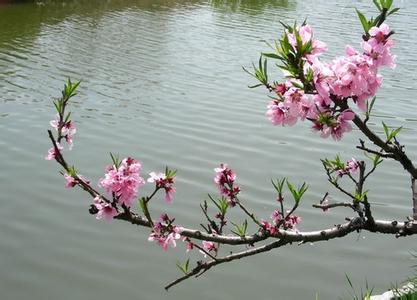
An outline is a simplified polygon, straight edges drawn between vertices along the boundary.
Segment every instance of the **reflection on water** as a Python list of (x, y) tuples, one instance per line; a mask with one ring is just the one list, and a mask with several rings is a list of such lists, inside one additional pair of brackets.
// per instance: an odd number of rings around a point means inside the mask
[[(280, 21), (309, 18), (319, 39), (328, 42), (332, 56), (342, 52), (346, 40), (355, 44), (361, 29), (353, 9), (354, 4), (370, 10), (367, 2), (347, 1), (255, 1), (231, 0), (181, 1), (177, 0), (121, 1), (50, 1), (0, 4), (0, 146), (2, 206), (0, 220), (2, 243), (0, 247), (2, 262), (0, 288), (5, 299), (79, 299), (87, 298), (194, 299), (230, 299), (259, 297), (263, 299), (314, 299), (315, 291), (320, 291), (320, 299), (336, 299), (346, 290), (345, 272), (360, 284), (365, 277), (379, 289), (407, 276), (410, 263), (408, 252), (414, 248), (414, 239), (400, 240), (398, 246), (390, 239), (364, 234), (333, 242), (289, 248), (227, 266), (165, 294), (161, 288), (164, 283), (176, 277), (175, 260), (184, 258), (183, 248), (168, 254), (146, 242), (147, 233), (125, 224), (108, 224), (97, 222), (87, 212), (90, 201), (82, 192), (65, 190), (56, 165), (43, 160), (48, 143), (44, 130), (53, 116), (52, 101), (68, 76), (82, 80), (80, 91), (73, 104), (73, 117), (78, 127), (74, 150), (69, 155), (83, 174), (95, 182), (102, 176), (110, 151), (141, 159), (145, 173), (168, 166), (178, 169), (177, 198), (174, 205), (166, 208), (162, 201), (155, 201), (153, 208), (158, 212), (169, 210), (179, 223), (192, 226), (200, 222), (198, 203), (215, 190), (212, 183), (213, 169), (219, 162), (227, 162), (237, 170), (244, 198), (257, 215), (267, 219), (275, 204), (269, 179), (284, 176), (311, 184), (307, 198), (300, 212), (303, 217), (302, 229), (334, 225), (346, 216), (347, 211), (334, 211), (324, 215), (310, 208), (329, 189), (318, 159), (338, 153), (347, 158), (362, 156), (352, 146), (360, 136), (356, 131), (339, 143), (323, 140), (312, 134), (305, 124), (289, 128), (275, 128), (265, 119), (265, 106), (268, 100), (264, 91), (246, 89), (253, 81), (240, 68), (251, 64), (266, 47), (260, 40), (276, 40)], [(401, 137), (410, 154), (417, 153), (414, 73), (416, 67), (417, 11), (415, 6), (401, 2), (405, 7), (390, 24), (396, 31), (396, 53), (399, 57), (397, 71), (385, 71), (386, 79), (377, 101), (375, 115), (369, 124), (380, 130), (381, 119), (386, 119), (390, 126), (405, 125)], [(410, 213), (409, 180), (400, 167), (385, 161), (368, 188), (379, 218), (401, 218)], [(332, 192), (332, 199), (340, 200), (341, 196)]]
[(260, 0), (262, 1), (256, 0), (211, 0), (210, 2), (213, 7), (221, 10), (234, 12), (245, 13), (251, 15), (256, 15), (265, 13), (265, 11), (270, 10), (276, 10), (284, 8), (291, 9), (295, 9), (296, 1), (280, 0)]

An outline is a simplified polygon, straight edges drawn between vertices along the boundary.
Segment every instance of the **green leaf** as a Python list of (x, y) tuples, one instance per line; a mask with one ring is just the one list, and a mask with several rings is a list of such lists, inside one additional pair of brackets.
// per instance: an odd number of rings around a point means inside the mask
[(374, 104), (376, 100), (376, 96), (374, 96), (372, 100), (369, 103), (369, 99), (367, 102), (367, 117), (369, 117), (373, 108)]
[(379, 155), (375, 155), (373, 162), (375, 167), (379, 165), (379, 164), (383, 162), (383, 160)]
[(242, 225), (237, 224), (233, 222), (231, 222), (233, 226), (234, 226), (236, 230), (231, 230), (233, 233), (239, 236), (244, 237), (246, 234), (247, 228), (247, 224), (248, 224), (246, 219), (245, 219)]
[(357, 13), (364, 30), (366, 34), (368, 34), (369, 28), (369, 24), (367, 19), (360, 11), (356, 9), (356, 11)]
[(368, 190), (366, 191), (361, 193), (357, 192), (355, 194), (355, 201), (358, 202), (362, 202), (365, 198), (367, 196)]
[(277, 54), (273, 53), (262, 53), (262, 55), (269, 58), (282, 60), (282, 57)]
[(227, 211), (228, 207), (229, 209), (228, 203), (226, 198), (222, 197), (223, 198), (219, 199), (220, 213), (223, 215), (225, 215)]
[(140, 207), (143, 213), (145, 213), (147, 209), (146, 208), (146, 200), (143, 196), (139, 201), (140, 205)]
[(278, 22), (287, 30), (291, 33), (292, 27), (287, 24), (286, 24), (281, 21)]
[(304, 89), (304, 88), (303, 84), (295, 81), (291, 81), (292, 85), (300, 89)]
[(77, 172), (76, 171), (75, 167), (74, 166), (70, 166), (72, 167), (69, 167), (68, 172), (69, 175), (73, 177), (75, 177)]
[(389, 142), (396, 137), (398, 133), (402, 130), (402, 126), (391, 131), (389, 129), (387, 125), (383, 122), (382, 122), (384, 130), (385, 136), (386, 134), (387, 142)]
[(391, 8), (393, 1), (394, 0), (385, 0), (385, 5), (386, 6), (382, 7), (388, 10)]
[(268, 82), (268, 78), (267, 67), (267, 59), (264, 59), (263, 75), (264, 75), (265, 82)]
[(287, 179), (287, 186), (291, 193), (293, 197), (296, 204), (297, 205), (298, 205), (302, 197), (306, 191), (307, 191), (308, 187), (305, 182), (303, 183), (301, 187), (298, 188), (298, 191), (293, 184), (291, 184)]
[(395, 8), (391, 10), (387, 15), (388, 16), (389, 16), (395, 13), (401, 9), (399, 8)]
[(283, 186), (287, 179), (285, 178), (281, 179), (277, 179), (275, 183), (273, 180), (271, 180), (272, 184), (276, 190), (278, 194), (282, 194), (283, 190)]
[(389, 140), (391, 140), (396, 137), (397, 134), (402, 130), (402, 126), (398, 128), (397, 128), (390, 133)]
[(53, 101), (54, 107), (55, 105), (56, 110), (59, 114), (61, 113), (61, 109), (60, 106), (61, 108), (60, 101)]
[(389, 129), (387, 125), (382, 121), (383, 128), (387, 139), (389, 139), (389, 134), (390, 136), (389, 132)]
[(380, 12), (381, 10), (382, 12), (382, 7), (380, 5), (377, 0), (373, 0), (373, 2)]
[(64, 122), (65, 123), (66, 123), (70, 120), (71, 112), (69, 112), (66, 116)]
[(188, 274), (189, 266), (189, 259), (188, 259), (183, 263), (182, 264), (179, 260), (176, 264), (177, 267), (186, 275)]
[(248, 86), (248, 88), (252, 88), (250, 89), (255, 88), (256, 88), (260, 86), (263, 86), (262, 82), (261, 84), (257, 84), (252, 86)]
[(110, 155), (113, 163), (116, 168), (119, 168), (121, 164), (121, 162), (119, 158), (119, 155), (116, 155), (110, 152)]

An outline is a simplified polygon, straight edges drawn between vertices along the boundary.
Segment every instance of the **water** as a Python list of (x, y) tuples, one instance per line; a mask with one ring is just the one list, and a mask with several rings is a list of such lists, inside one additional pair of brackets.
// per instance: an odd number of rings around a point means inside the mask
[[(247, 89), (254, 81), (240, 69), (258, 59), (258, 54), (268, 48), (261, 40), (271, 41), (281, 33), (279, 22), (308, 19), (318, 38), (330, 44), (328, 58), (342, 52), (345, 42), (357, 46), (360, 29), (353, 7), (363, 8), (370, 16), (371, 6), (368, 1), (265, 1), (216, 0), (210, 1), (119, 1), (56, 1), (0, 5), (0, 160), (2, 164), (0, 175), (1, 204), (0, 217), (0, 289), (2, 299), (112, 299), (116, 298), (153, 299), (314, 299), (316, 291), (324, 299), (337, 299), (348, 294), (347, 273), (358, 286), (364, 286), (365, 279), (379, 291), (411, 274), (411, 253), (415, 248), (415, 238), (402, 239), (366, 233), (353, 234), (344, 239), (301, 246), (296, 245), (219, 267), (196, 280), (192, 279), (166, 293), (162, 287), (179, 274), (175, 266), (176, 259), (185, 259), (183, 247), (167, 253), (147, 241), (147, 232), (122, 222), (105, 223), (96, 221), (87, 211), (91, 199), (81, 191), (64, 189), (57, 165), (42, 159), (50, 146), (45, 131), (54, 114), (51, 99), (60, 95), (59, 91), (67, 77), (82, 80), (80, 91), (71, 108), (78, 127), (74, 150), (67, 156), (84, 175), (96, 182), (103, 174), (105, 165), (109, 163), (108, 151), (134, 156), (143, 163), (145, 172), (162, 169), (167, 165), (178, 170), (176, 202), (168, 207), (160, 199), (152, 205), (155, 213), (168, 209), (178, 222), (190, 227), (197, 227), (202, 217), (197, 205), (216, 190), (212, 183), (213, 168), (221, 162), (228, 162), (236, 171), (243, 190), (242, 197), (257, 215), (267, 218), (274, 207), (274, 198), (269, 179), (286, 176), (297, 182), (308, 181), (310, 189), (299, 212), (304, 219), (300, 229), (320, 229), (340, 222), (351, 213), (342, 209), (323, 214), (310, 208), (330, 189), (333, 201), (343, 198), (327, 184), (318, 159), (339, 153), (347, 159), (362, 154), (351, 146), (361, 135), (355, 131), (340, 142), (319, 139), (303, 123), (291, 128), (273, 127), (265, 117), (266, 91)], [(412, 159), (416, 162), (417, 146), (415, 137), (417, 129), (415, 70), (417, 66), (417, 7), (410, 1), (398, 1), (401, 11), (389, 21), (396, 32), (398, 63), (396, 71), (384, 70), (385, 82), (380, 92), (372, 124), (381, 133), (381, 118), (394, 126), (404, 125), (401, 138)], [(377, 218), (403, 218), (411, 214), (409, 180), (399, 165), (386, 161), (369, 183), (370, 195)]]

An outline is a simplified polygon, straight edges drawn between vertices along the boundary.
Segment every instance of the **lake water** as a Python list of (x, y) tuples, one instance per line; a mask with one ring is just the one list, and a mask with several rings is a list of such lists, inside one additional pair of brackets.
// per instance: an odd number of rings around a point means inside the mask
[[(222, 266), (165, 292), (163, 286), (179, 275), (175, 262), (186, 257), (183, 245), (167, 253), (147, 241), (148, 231), (117, 221), (110, 224), (96, 220), (87, 213), (91, 199), (82, 191), (65, 189), (57, 164), (43, 160), (49, 145), (46, 130), (55, 113), (51, 100), (58, 95), (67, 76), (83, 82), (71, 108), (78, 130), (73, 151), (67, 155), (83, 174), (95, 182), (103, 175), (110, 151), (137, 158), (144, 164), (144, 172), (163, 169), (167, 165), (178, 170), (176, 200), (168, 208), (161, 199), (152, 204), (155, 213), (166, 210), (186, 227), (197, 227), (202, 217), (198, 206), (208, 193), (216, 193), (212, 180), (214, 167), (225, 161), (236, 170), (244, 201), (259, 217), (268, 218), (275, 205), (270, 178), (287, 176), (297, 183), (308, 181), (310, 188), (299, 211), (303, 219), (300, 230), (320, 229), (342, 222), (351, 212), (341, 209), (325, 214), (311, 208), (329, 189), (332, 201), (344, 199), (327, 184), (319, 159), (339, 153), (346, 159), (363, 156), (353, 146), (361, 135), (356, 130), (339, 142), (321, 139), (310, 131), (309, 124), (302, 123), (290, 128), (273, 127), (264, 116), (268, 99), (264, 90), (250, 90), (246, 86), (255, 83), (241, 68), (257, 61), (259, 53), (268, 49), (262, 40), (271, 41), (280, 37), (281, 22), (308, 19), (319, 39), (329, 44), (327, 59), (342, 53), (346, 42), (358, 47), (361, 29), (354, 10), (355, 5), (369, 15), (374, 11), (370, 1), (318, 1), (192, 0), (98, 1), (54, 1), (0, 5), (0, 183), (1, 199), (0, 220), (0, 299), (314, 299), (317, 291), (322, 299), (338, 299), (349, 295), (346, 273), (360, 289), (368, 281), (378, 292), (412, 274), (412, 253), (416, 250), (415, 237), (397, 240), (393, 237), (366, 233), (352, 234), (347, 238), (309, 245), (293, 246)], [(381, 119), (393, 126), (404, 125), (400, 137), (413, 161), (417, 156), (417, 90), (415, 71), (417, 67), (417, 6), (411, 1), (396, 1), (402, 10), (388, 22), (397, 33), (395, 53), (398, 57), (396, 70), (384, 70), (385, 80), (379, 95), (371, 125), (381, 134)], [(376, 218), (404, 218), (412, 212), (409, 178), (397, 163), (385, 162), (368, 184)], [(275, 71), (277, 80), (283, 77)]]

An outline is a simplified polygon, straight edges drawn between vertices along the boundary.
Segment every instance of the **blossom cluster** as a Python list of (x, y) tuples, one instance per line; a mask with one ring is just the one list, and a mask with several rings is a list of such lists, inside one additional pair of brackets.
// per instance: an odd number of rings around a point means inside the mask
[[(74, 123), (70, 120), (63, 120), (62, 116), (59, 115), (61, 114), (56, 114), (55, 119), (50, 121), (50, 126), (55, 129), (58, 133), (58, 140), (61, 140), (63, 137), (68, 144), (69, 151), (70, 150), (71, 150), (73, 146), (73, 139), (76, 132), (76, 129)], [(56, 155), (57, 155), (56, 150), (60, 151), (63, 150), (63, 146), (58, 142), (57, 143), (57, 149), (54, 147), (50, 148), (45, 158), (46, 160), (50, 160), (55, 159)]]
[(167, 175), (163, 173), (158, 173), (153, 172), (149, 173), (150, 177), (146, 180), (151, 183), (155, 183), (157, 189), (164, 189), (165, 191), (165, 201), (170, 204), (173, 200), (174, 195), (176, 191), (174, 187), (173, 188), (174, 181), (174, 177), (172, 176), (167, 176)]
[(90, 181), (86, 179), (83, 175), (77, 174), (77, 176), (75, 177), (67, 173), (64, 173), (65, 185), (66, 188), (72, 188), (77, 185), (80, 181), (87, 184), (88, 186), (90, 183)]
[(359, 165), (357, 161), (353, 158), (352, 159), (347, 161), (341, 169), (340, 167), (337, 171), (339, 177), (341, 177), (347, 174), (354, 174), (358, 171), (359, 167)]
[(145, 184), (144, 178), (140, 177), (140, 172), (142, 167), (140, 163), (132, 158), (128, 157), (128, 158), (123, 159), (118, 167), (114, 164), (107, 167), (105, 177), (99, 180), (99, 186), (103, 187), (106, 191), (120, 206), (124, 205), (127, 207), (131, 207), (137, 196), (139, 188)]
[(240, 187), (235, 185), (236, 174), (233, 170), (229, 168), (227, 164), (220, 164), (220, 167), (213, 169), (216, 173), (215, 178), (214, 176), (214, 181), (218, 188), (221, 194), (226, 197), (228, 202), (229, 206), (235, 206), (236, 202), (236, 197), (240, 191)]
[[(369, 31), (369, 38), (361, 42), (362, 54), (350, 46), (346, 46), (346, 55), (337, 58), (330, 62), (322, 62), (318, 57), (328, 49), (323, 42), (314, 39), (311, 27), (307, 25), (299, 27), (293, 33), (285, 32), (290, 47), (297, 53), (302, 55), (302, 75), (286, 74), (290, 79), (283, 83), (276, 83), (273, 90), (276, 96), (268, 103), (266, 116), (275, 125), (292, 126), (299, 120), (309, 119), (313, 124), (313, 130), (320, 132), (321, 137), (326, 138), (331, 136), (336, 140), (340, 140), (344, 133), (351, 131), (350, 121), (354, 120), (355, 114), (349, 109), (340, 109), (340, 104), (347, 104), (348, 99), (352, 100), (362, 112), (366, 110), (366, 100), (375, 95), (382, 82), (382, 77), (378, 72), (380, 66), (395, 67), (395, 57), (390, 51), (394, 44), (391, 38), (391, 32), (387, 24), (383, 24), (378, 27), (372, 27)], [(295, 35), (299, 36), (300, 41), (297, 42)]]
[(113, 203), (109, 203), (103, 200), (100, 196), (96, 196), (93, 201), (93, 203), (90, 208), (90, 213), (95, 214), (96, 214), (96, 219), (103, 219), (109, 222), (117, 215), (118, 215), (118, 210), (115, 204)]
[[(271, 218), (271, 222), (265, 221), (266, 220), (261, 221), (261, 223), (263, 230), (267, 231), (270, 235), (273, 235), (277, 233), (280, 227), (282, 227), (286, 229), (296, 230), (296, 225), (298, 225), (301, 221), (301, 217), (297, 216), (298, 215), (291, 214), (284, 217), (281, 211), (277, 210), (274, 210), (271, 215), (270, 218)], [(288, 211), (287, 211), (287, 215), (290, 212)]]
[(176, 226), (172, 224), (173, 220), (169, 218), (168, 214), (161, 214), (159, 221), (154, 224), (152, 231), (149, 237), (148, 236), (148, 241), (155, 242), (162, 247), (164, 251), (168, 250), (170, 246), (175, 249), (177, 240), (181, 238), (180, 234), (183, 228)]
[(202, 247), (204, 250), (205, 251), (200, 250), (200, 254), (201, 252), (204, 256), (205, 258), (207, 255), (207, 253), (214, 252), (218, 251), (217, 250), (216, 244), (214, 242), (208, 241), (202, 241)]

